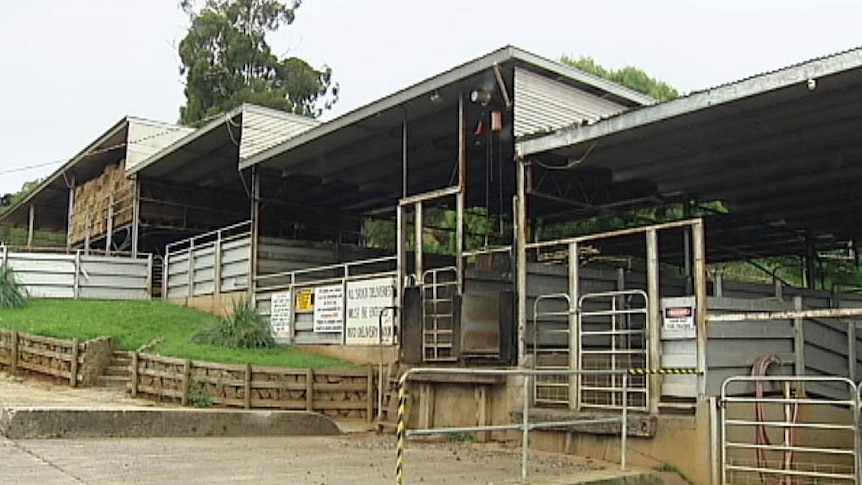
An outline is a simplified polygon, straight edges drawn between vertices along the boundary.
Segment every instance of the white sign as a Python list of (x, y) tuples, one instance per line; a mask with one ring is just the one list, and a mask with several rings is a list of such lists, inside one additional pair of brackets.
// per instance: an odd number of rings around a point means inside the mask
[(341, 284), (314, 288), (313, 331), (317, 333), (338, 333), (342, 332), (344, 325), (344, 288)]
[(292, 316), (292, 295), (291, 291), (274, 293), (271, 295), (270, 322), (271, 330), (274, 337), (280, 339), (286, 339), (290, 337), (290, 332)]
[[(350, 345), (376, 345), (380, 343), (391, 346), (394, 342), (393, 331), (394, 311), (386, 308), (395, 305), (395, 278), (389, 277), (347, 283), (346, 292), (346, 305), (345, 344)], [(382, 339), (379, 330), (381, 323), (381, 312), (383, 313), (382, 320)]]
[(675, 298), (665, 298), (662, 302), (662, 317), (661, 338), (665, 340), (672, 339), (692, 339), (696, 337), (695, 306), (695, 302), (694, 298), (688, 297), (677, 297)]

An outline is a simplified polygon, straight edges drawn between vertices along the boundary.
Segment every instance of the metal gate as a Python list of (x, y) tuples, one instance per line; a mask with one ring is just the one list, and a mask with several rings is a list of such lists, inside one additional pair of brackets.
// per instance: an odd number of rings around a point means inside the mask
[[(571, 307), (571, 300), (568, 294), (549, 294), (537, 296), (533, 306), (533, 367), (538, 370), (569, 370), (571, 365), (569, 316), (572, 312)], [(533, 394), (535, 404), (569, 405), (569, 396), (577, 394), (570, 389), (576, 382), (578, 377), (574, 375), (561, 374), (539, 374), (535, 376)], [(541, 303), (546, 302), (551, 303), (555, 301), (565, 304), (565, 310), (550, 310), (540, 311)]]
[[(578, 334), (577, 345), (580, 369), (611, 371), (648, 368), (649, 348), (647, 341), (649, 313), (648, 296), (643, 290), (623, 290), (588, 294), (581, 296), (578, 302)], [(622, 382), (619, 375), (581, 375), (579, 385), (578, 408), (618, 409), (622, 407)], [(648, 378), (644, 375), (634, 375), (628, 383), (628, 406), (632, 409), (647, 410), (649, 399)]]
[[(724, 381), (721, 392), (721, 481), (722, 485), (735, 484), (762, 483), (767, 485), (828, 484), (860, 484), (860, 478), (860, 399), (859, 388), (849, 379), (837, 377), (807, 376), (736, 376)], [(836, 396), (835, 391), (841, 390), (839, 397), (825, 397), (814, 392), (829, 387), (829, 395)]]
[(457, 360), (455, 349), (455, 299), (459, 292), (459, 281), (457, 267), (444, 267), (425, 271), (422, 275), (422, 343), (423, 361), (428, 362), (444, 362)]

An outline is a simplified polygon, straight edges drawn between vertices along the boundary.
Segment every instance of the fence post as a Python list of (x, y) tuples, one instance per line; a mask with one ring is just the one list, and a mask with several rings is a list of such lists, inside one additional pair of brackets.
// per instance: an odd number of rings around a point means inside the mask
[(131, 356), (131, 397), (137, 397), (138, 391), (138, 381), (139, 373), (138, 371), (139, 355), (137, 351), (134, 351)]
[(312, 368), (306, 368), (306, 411), (314, 411), (314, 372)]
[(191, 360), (185, 360), (183, 368), (181, 405), (185, 407), (188, 403), (190, 390), (191, 364)]
[(189, 245), (188, 252), (187, 260), (188, 264), (187, 285), (187, 297), (190, 298), (194, 295), (193, 287), (194, 289), (194, 277), (195, 251), (194, 240), (191, 240)]
[(529, 447), (529, 428), (530, 396), (531, 376), (524, 376), (524, 385), (522, 415), (522, 445), (521, 468), (521, 483), (527, 483), (527, 482)]
[(628, 468), (627, 463), (628, 419), (628, 374), (622, 374), (622, 396), (621, 437), (620, 445), (621, 449), (621, 456), (620, 460), (621, 464), (620, 469), (624, 471)]
[(3, 246), (2, 244), (2, 262), (0, 262), (0, 266), (6, 266), (8, 258), (8, 246), (4, 244)]
[(81, 254), (80, 250), (75, 250), (74, 267), (73, 292), (73, 299), (79, 299), (80, 295), (80, 284), (81, 262)]
[(11, 345), (10, 368), (10, 373), (13, 375), (17, 375), (18, 371), (19, 347), (19, 335), (17, 331), (13, 331), (11, 335)]
[(244, 380), (244, 409), (251, 409), (251, 395), (252, 367), (250, 364), (246, 364)]
[(78, 366), (79, 348), (79, 343), (78, 339), (73, 339), (72, 343), (70, 367), (70, 387), (76, 387), (77, 383)]
[(222, 265), (222, 246), (221, 231), (218, 231), (216, 240), (213, 249), (213, 291), (214, 295), (221, 295)]
[[(367, 373), (366, 377), (367, 381), (366, 392), (366, 418), (368, 422), (372, 422), (374, 414), (374, 401), (375, 403), (374, 394), (374, 376), (373, 367), (369, 365), (367, 368)], [(382, 386), (382, 382), (378, 384)]]

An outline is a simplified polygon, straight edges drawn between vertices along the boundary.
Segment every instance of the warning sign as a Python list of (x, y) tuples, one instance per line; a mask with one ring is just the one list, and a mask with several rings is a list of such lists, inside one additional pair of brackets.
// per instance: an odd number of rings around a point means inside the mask
[(314, 308), (314, 289), (301, 289), (297, 291), (296, 302), (297, 312), (311, 312)]
[(314, 300), (313, 331), (319, 333), (338, 333), (342, 332), (344, 325), (344, 286), (339, 284), (330, 286), (318, 287), (314, 289)]
[(664, 299), (662, 306), (662, 318), (661, 337), (664, 339), (681, 339), (692, 338), (696, 337), (695, 310), (694, 298), (682, 297), (684, 298), (670, 298)]
[(290, 332), (292, 317), (292, 295), (290, 291), (274, 293), (271, 295), (270, 320), (270, 324), (272, 333), (275, 338), (282, 339), (290, 338)]

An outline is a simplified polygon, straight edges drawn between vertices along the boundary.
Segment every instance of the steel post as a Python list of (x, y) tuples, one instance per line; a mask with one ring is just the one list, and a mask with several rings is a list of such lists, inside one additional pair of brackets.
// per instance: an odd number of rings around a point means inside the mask
[[(658, 238), (657, 231), (653, 228), (646, 232), (647, 270), (648, 306), (649, 368), (654, 369), (661, 369), (660, 347), (660, 326), (661, 322), (659, 286), (658, 245)], [(661, 375), (654, 374), (649, 376), (649, 413), (658, 413), (658, 405), (661, 393)]]
[(526, 196), (526, 184), (525, 161), (520, 158), (516, 158), (517, 184), (517, 217), (515, 222), (516, 238), (515, 242), (516, 252), (516, 283), (515, 287), (517, 292), (517, 340), (518, 364), (521, 368), (526, 366), (526, 336), (527, 314), (527, 286), (526, 221), (527, 217)]
[(708, 343), (707, 310), (706, 256), (704, 226), (702, 221), (694, 224), (692, 228), (693, 262), (693, 276), (695, 299), (697, 368), (701, 372), (698, 376), (698, 393), (702, 398), (706, 393), (707, 367), (706, 355)]
[[(580, 368), (580, 328), (578, 324), (579, 318), (578, 312), (579, 292), (579, 269), (578, 242), (571, 242), (568, 249), (568, 289), (569, 297), (568, 320), (569, 332), (568, 336), (569, 356), (568, 367), (573, 370)], [(570, 409), (580, 409), (580, 375), (569, 375), (568, 404)]]

